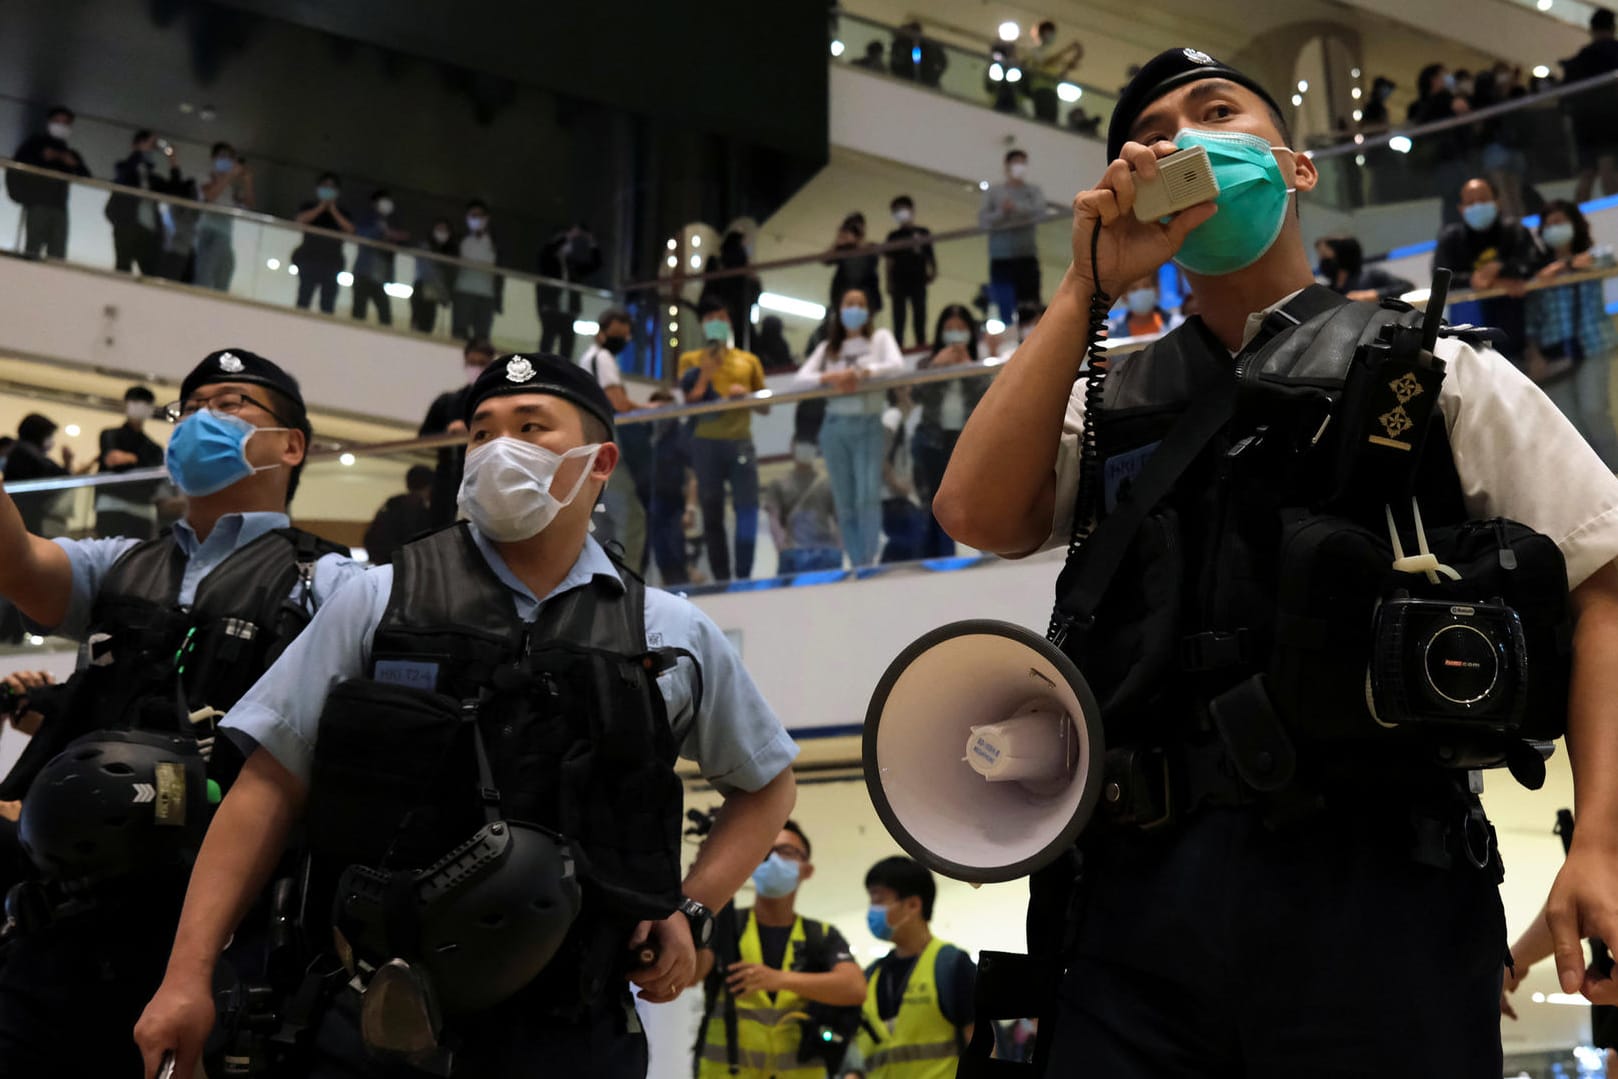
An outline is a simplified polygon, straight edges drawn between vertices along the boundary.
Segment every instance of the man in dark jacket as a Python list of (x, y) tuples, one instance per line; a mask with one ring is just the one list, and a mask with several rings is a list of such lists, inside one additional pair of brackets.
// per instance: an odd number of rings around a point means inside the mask
[[(466, 344), (463, 351), (465, 385), (441, 394), (433, 401), (418, 431), (420, 437), (450, 433), (466, 434), (466, 427), (462, 417), (469, 386), (494, 357), (493, 347), (487, 340), (475, 339)], [(456, 519), (458, 494), (464, 472), (465, 448), (458, 446), (439, 448), (436, 470), (429, 501), (433, 525), (438, 526), (448, 525)]]
[(1414, 284), (1379, 267), (1365, 268), (1362, 248), (1358, 240), (1351, 236), (1322, 237), (1315, 243), (1319, 275), (1328, 287), (1354, 301), (1375, 300), (1398, 297), (1414, 289)]
[[(113, 229), (116, 270), (129, 273), (137, 265), (142, 276), (157, 276), (163, 252), (163, 224), (157, 201), (117, 192), (108, 198), (104, 213)], [(152, 131), (143, 129), (133, 135), (131, 155), (115, 164), (114, 183), (160, 193), (181, 194), (186, 183), (175, 160), (173, 147), (156, 137)], [(165, 178), (162, 172), (166, 165), (169, 175)]]
[(1438, 237), (1433, 266), (1452, 270), (1452, 289), (1503, 289), (1508, 295), (1481, 301), (1480, 323), (1502, 330), (1510, 340), (1498, 350), (1514, 362), (1520, 362), (1524, 337), (1524, 297), (1527, 283), (1548, 260), (1532, 233), (1519, 222), (1500, 213), (1494, 189), (1487, 179), (1473, 178), (1462, 186), (1460, 197), (1462, 221), (1444, 226)]
[[(147, 387), (137, 385), (129, 388), (124, 395), (125, 423), (100, 431), (98, 465), (101, 473), (116, 473), (164, 465), (164, 449), (145, 433), (144, 426), (154, 412), (155, 396)], [(156, 534), (157, 508), (154, 501), (162, 481), (142, 481), (97, 488), (95, 497), (96, 533), (100, 538), (121, 537), (148, 539)]]
[[(9, 482), (60, 477), (70, 474), (71, 454), (64, 448), (62, 452), (64, 463), (60, 465), (49, 456), (55, 447), (56, 423), (42, 414), (30, 413), (19, 423), (17, 439), (7, 454), (4, 477)], [(63, 492), (57, 490), (16, 494), (13, 498), (26, 529), (37, 535), (55, 536), (65, 531), (65, 516), (58, 508)]]
[(407, 492), (390, 497), (379, 510), (364, 534), (364, 544), (371, 565), (386, 565), (391, 563), (394, 553), (407, 542), (434, 528), (431, 499), (435, 478), (435, 470), (424, 465), (414, 465), (408, 471), (406, 477)]
[[(68, 184), (63, 181), (14, 170), (6, 175), (7, 193), (22, 206), (25, 228), (24, 254), (35, 258), (42, 252), (52, 258), (66, 259), (68, 230)], [(13, 158), (20, 163), (76, 176), (90, 176), (80, 155), (68, 145), (75, 113), (63, 106), (57, 106), (47, 115), (47, 131), (30, 136), (14, 151)]]
[[(582, 223), (576, 223), (552, 236), (540, 250), (537, 269), (541, 276), (567, 282), (578, 282), (596, 272), (603, 262), (597, 240)], [(580, 294), (577, 290), (553, 285), (538, 285), (535, 290), (538, 313), (543, 328), (539, 351), (560, 354), (572, 360), (575, 341), (574, 322), (581, 308)]]

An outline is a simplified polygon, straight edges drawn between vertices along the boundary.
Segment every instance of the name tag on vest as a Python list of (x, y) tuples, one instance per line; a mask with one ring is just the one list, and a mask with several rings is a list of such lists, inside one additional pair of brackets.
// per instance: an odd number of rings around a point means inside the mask
[(1103, 482), (1104, 510), (1109, 513), (1115, 509), (1121, 495), (1140, 474), (1146, 463), (1162, 443), (1159, 441), (1105, 458), (1102, 473)]
[(374, 681), (429, 692), (437, 690), (439, 667), (438, 662), (394, 659), (376, 661), (374, 665)]

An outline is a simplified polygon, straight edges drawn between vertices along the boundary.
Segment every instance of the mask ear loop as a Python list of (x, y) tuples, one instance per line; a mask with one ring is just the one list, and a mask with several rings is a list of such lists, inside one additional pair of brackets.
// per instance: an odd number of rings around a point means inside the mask
[(583, 456), (588, 450), (588, 456), (585, 464), (566, 499), (559, 501), (559, 506), (564, 508), (572, 504), (592, 470), (594, 462), (603, 444), (591, 444), (573, 449), (562, 455), (563, 461), (576, 456)]

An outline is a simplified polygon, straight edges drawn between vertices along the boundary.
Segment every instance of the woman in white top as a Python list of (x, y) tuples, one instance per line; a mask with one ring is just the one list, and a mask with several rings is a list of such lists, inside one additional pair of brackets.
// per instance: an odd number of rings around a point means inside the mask
[(882, 466), (887, 437), (880, 418), (886, 404), (882, 390), (859, 392), (862, 383), (873, 376), (892, 375), (904, 370), (904, 360), (892, 332), (886, 329), (871, 330), (869, 299), (861, 289), (846, 290), (827, 338), (817, 347), (799, 371), (797, 380), (804, 385), (830, 385), (843, 393), (828, 400), (819, 442), (827, 469), (845, 550), (853, 566), (873, 565), (881, 540)]

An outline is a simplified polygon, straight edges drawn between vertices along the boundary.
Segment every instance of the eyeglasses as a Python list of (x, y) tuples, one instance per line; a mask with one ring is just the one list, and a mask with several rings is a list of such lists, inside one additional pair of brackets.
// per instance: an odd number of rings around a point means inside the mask
[(808, 856), (801, 848), (790, 844), (782, 844), (772, 848), (772, 853), (786, 860), (800, 862), (808, 862)]
[(162, 416), (171, 422), (177, 423), (205, 408), (228, 415), (236, 415), (246, 406), (250, 405), (259, 409), (282, 423), (287, 422), (268, 405), (244, 393), (233, 391), (229, 391), (206, 398), (194, 396), (183, 401), (175, 401), (165, 406), (161, 411)]

